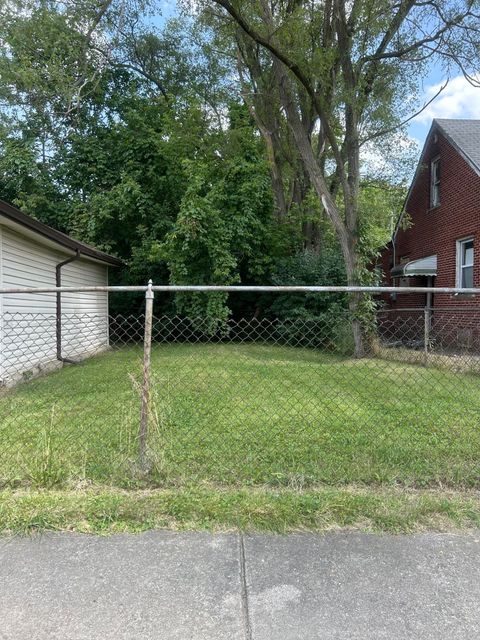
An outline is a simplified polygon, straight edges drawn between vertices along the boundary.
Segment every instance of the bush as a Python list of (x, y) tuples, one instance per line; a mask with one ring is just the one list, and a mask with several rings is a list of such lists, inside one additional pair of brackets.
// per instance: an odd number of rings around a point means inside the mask
[[(268, 317), (278, 319), (277, 334), (282, 342), (295, 343), (303, 346), (322, 347), (344, 354), (353, 352), (353, 340), (347, 312), (348, 304), (347, 294), (334, 293), (286, 293), (274, 298), (272, 303), (265, 312)], [(337, 248), (330, 248), (319, 254), (307, 249), (279, 262), (272, 278), (272, 284), (290, 286), (337, 286), (345, 285), (346, 279), (342, 258)]]

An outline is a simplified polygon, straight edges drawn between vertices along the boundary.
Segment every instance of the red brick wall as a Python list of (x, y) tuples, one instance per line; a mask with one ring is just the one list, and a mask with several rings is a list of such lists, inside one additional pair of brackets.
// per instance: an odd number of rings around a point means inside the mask
[[(439, 132), (438, 141), (433, 140), (426, 151), (425, 157), (405, 208), (411, 218), (411, 226), (407, 229), (398, 231), (395, 244), (396, 265), (402, 256), (408, 255), (410, 261), (437, 253), (437, 276), (434, 280), (434, 286), (443, 287), (456, 287), (456, 240), (466, 237), (474, 237), (474, 287), (480, 287), (480, 178), (470, 166)], [(430, 160), (440, 156), (440, 206), (430, 210)], [(440, 295), (436, 293), (433, 303), (434, 307), (445, 307), (480, 306), (480, 297)], [(395, 308), (421, 306), (425, 305), (425, 294), (413, 295), (399, 296), (388, 304)], [(388, 284), (392, 283), (389, 272), (391, 267), (392, 253), (391, 248), (382, 254), (382, 266)], [(409, 286), (427, 286), (426, 278), (409, 278)]]
[[(430, 351), (440, 353), (451, 352), (459, 354), (465, 352), (478, 354), (480, 350), (480, 306), (468, 307), (462, 305), (433, 309), (430, 315)], [(403, 309), (385, 309), (379, 312), (377, 317), (380, 339), (387, 344), (402, 344), (407, 347), (416, 348), (423, 348), (425, 333), (425, 313), (423, 309), (413, 309), (404, 307)]]

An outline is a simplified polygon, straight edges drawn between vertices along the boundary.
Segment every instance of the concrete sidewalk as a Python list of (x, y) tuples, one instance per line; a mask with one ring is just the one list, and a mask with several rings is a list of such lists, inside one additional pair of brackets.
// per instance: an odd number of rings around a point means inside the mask
[(470, 640), (480, 636), (480, 534), (453, 535), (377, 536), (352, 533), (323, 535), (299, 534), (287, 536), (157, 532), (100, 537), (71, 534), (50, 534), (35, 538), (3, 539), (0, 543), (0, 639), (5, 640), (144, 640), (155, 639), (176, 640), (317, 640), (405, 640)]

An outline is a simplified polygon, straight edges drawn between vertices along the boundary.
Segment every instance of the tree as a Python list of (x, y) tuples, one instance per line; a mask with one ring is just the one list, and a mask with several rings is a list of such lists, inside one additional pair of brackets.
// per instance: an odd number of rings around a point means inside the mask
[[(339, 0), (207, 0), (201, 5), (208, 13), (219, 7), (224, 13), (215, 13), (215, 18), (227, 18), (269, 61), (276, 90), (295, 142), (296, 147), (315, 192), (334, 228), (342, 251), (348, 285), (360, 285), (365, 265), (362, 249), (360, 216), (361, 150), (366, 144), (396, 130), (411, 117), (412, 95), (419, 74), (428, 62), (439, 60), (449, 67), (456, 66), (473, 82), (472, 64), (478, 60), (478, 0), (429, 1), (415, 0), (354, 0), (350, 2)], [(355, 294), (349, 297), (356, 354), (359, 358), (364, 352), (361, 317), (362, 296)], [(244, 63), (248, 66), (251, 47), (238, 49)]]
[[(179, 45), (178, 28), (149, 34), (140, 20), (144, 3), (135, 1), (67, 0), (61, 2), (31, 0), (0, 6), (0, 102), (0, 196), (41, 221), (125, 259), (125, 268), (112, 271), (112, 282), (132, 283), (145, 282), (152, 276), (158, 282), (168, 282), (170, 273), (165, 260), (151, 261), (152, 245), (163, 240), (178, 215), (180, 196), (186, 186), (185, 157), (194, 157), (210, 133), (208, 119), (192, 97), (189, 51)], [(116, 312), (135, 312), (136, 299), (111, 297)], [(135, 68), (147, 56), (150, 71), (155, 70), (155, 83)]]
[(98, 85), (102, 82), (104, 67), (91, 44), (106, 27), (110, 10), (117, 8), (122, 0), (66, 0), (60, 3), (49, 0), (11, 0), (0, 7), (0, 189), (4, 198), (22, 207), (25, 211), (65, 230), (63, 185), (59, 184), (55, 175), (58, 162), (54, 162), (58, 149), (64, 149), (71, 134), (77, 131), (82, 118), (97, 98)]
[[(121, 26), (110, 29), (117, 17), (109, 13), (107, 25), (97, 25), (95, 37), (85, 41), (83, 30), (63, 4), (34, 0), (26, 13), (13, 14), (12, 21), (0, 21), (0, 39), (7, 45), (0, 55), (0, 67), (5, 81), (0, 89), (6, 109), (0, 115), (0, 195), (48, 224), (123, 258), (127, 265), (118, 275), (124, 283), (139, 283), (153, 276), (156, 282), (233, 282), (266, 278), (273, 259), (276, 235), (272, 225), (272, 199), (263, 149), (250, 116), (234, 92), (228, 92), (222, 63), (206, 50), (202, 41), (190, 42), (194, 35), (189, 25), (175, 19), (160, 32), (139, 21), (136, 11), (123, 15)], [(224, 299), (210, 299), (200, 312), (224, 317), (229, 313)], [(78, 66), (83, 59), (91, 62), (81, 93), (72, 101)], [(192, 313), (196, 310), (178, 298), (178, 308)]]
[[(172, 284), (232, 284), (262, 280), (269, 275), (279, 244), (276, 238), (268, 167), (248, 112), (243, 105), (232, 103), (229, 109), (229, 128), (212, 137), (210, 153), (206, 153), (201, 161), (185, 161), (188, 175), (188, 185), (181, 201), (179, 214), (164, 243), (158, 245), (158, 255), (165, 257), (169, 266)], [(227, 296), (221, 293), (178, 296), (178, 310), (194, 318), (206, 317), (212, 320), (211, 330), (228, 317)]]
[(232, 64), (236, 67), (237, 75), (230, 70), (230, 93), (238, 94), (247, 106), (259, 132), (263, 138), (269, 166), (277, 223), (279, 227), (286, 225), (291, 229), (293, 222), (301, 233), (298, 237), (300, 244), (306, 249), (321, 252), (322, 244), (321, 232), (324, 225), (318, 220), (321, 215), (317, 205), (311, 197), (311, 186), (308, 174), (295, 146), (292, 136), (284, 117), (271, 66), (260, 48), (239, 29), (204, 12), (196, 17), (193, 23), (195, 33), (201, 32), (204, 42), (208, 44), (210, 51), (209, 57), (224, 61), (224, 68)]

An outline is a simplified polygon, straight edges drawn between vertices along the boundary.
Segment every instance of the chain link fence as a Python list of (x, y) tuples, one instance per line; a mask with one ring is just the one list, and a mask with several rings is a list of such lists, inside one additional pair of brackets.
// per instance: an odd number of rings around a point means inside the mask
[[(351, 314), (346, 289), (338, 290), (339, 302), (332, 312), (315, 317), (254, 317), (223, 320), (156, 314), (151, 286), (143, 313), (132, 316), (110, 316), (98, 313), (3, 313), (0, 317), (0, 486), (64, 486), (111, 485), (125, 488), (175, 486), (188, 484), (303, 487), (321, 484), (397, 484), (408, 486), (479, 486), (480, 474), (480, 307), (455, 305), (450, 308), (390, 309), (381, 305), (364, 326), (364, 357), (354, 357)], [(296, 291), (321, 296), (324, 292), (298, 287)], [(131, 295), (110, 287), (110, 295)], [(289, 296), (290, 290), (275, 289)]]

